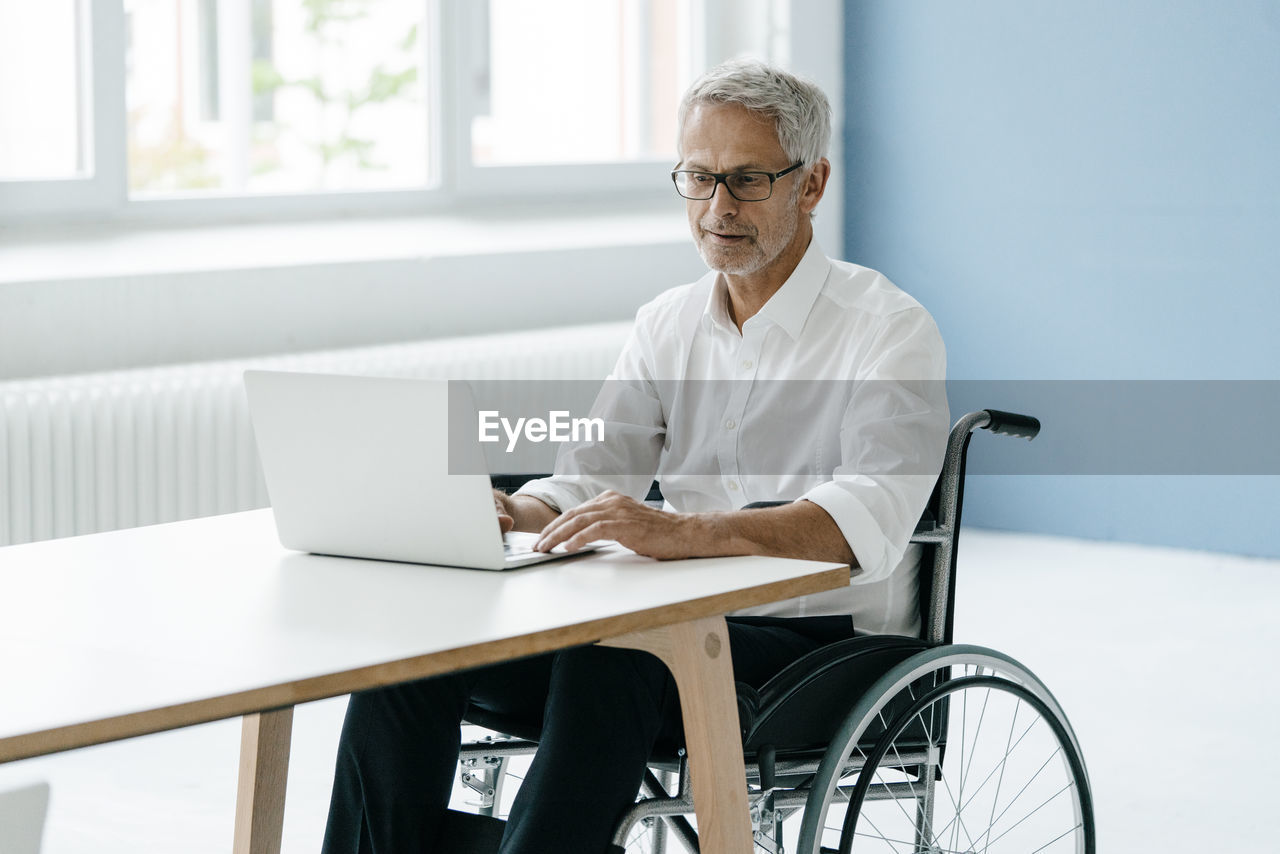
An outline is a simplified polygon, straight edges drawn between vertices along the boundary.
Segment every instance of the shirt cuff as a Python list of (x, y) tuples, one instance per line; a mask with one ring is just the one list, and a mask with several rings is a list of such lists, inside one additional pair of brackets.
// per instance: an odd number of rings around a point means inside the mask
[(851, 581), (852, 585), (876, 582), (887, 578), (902, 558), (902, 553), (895, 551), (870, 510), (838, 482), (833, 481), (818, 485), (798, 499), (811, 501), (827, 512), (835, 522), (851, 548), (861, 572), (854, 573)]

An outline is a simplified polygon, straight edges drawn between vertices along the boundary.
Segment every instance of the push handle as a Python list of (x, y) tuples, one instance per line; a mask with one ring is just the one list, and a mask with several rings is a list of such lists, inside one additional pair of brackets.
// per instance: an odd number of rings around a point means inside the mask
[(982, 427), (997, 434), (1026, 438), (1030, 440), (1036, 437), (1041, 427), (1040, 421), (1032, 416), (991, 409), (986, 409), (986, 413), (989, 417), (989, 422)]

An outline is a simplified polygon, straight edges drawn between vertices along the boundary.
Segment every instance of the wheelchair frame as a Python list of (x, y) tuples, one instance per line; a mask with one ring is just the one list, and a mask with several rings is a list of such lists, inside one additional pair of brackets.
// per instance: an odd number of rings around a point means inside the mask
[[(1023, 705), (1045, 722), (1062, 755), (1075, 825), (1060, 837), (1072, 834), (1075, 854), (1095, 854), (1095, 832), (1090, 789), (1079, 744), (1058, 702), (1034, 674), (1013, 659), (994, 650), (953, 644), (956, 554), (968, 446), (975, 429), (1031, 439), (1038, 435), (1039, 421), (1029, 416), (989, 409), (963, 415), (951, 428), (942, 470), (926, 510), (910, 541), (924, 547), (920, 578), (921, 640), (892, 643), (872, 636), (848, 640), (849, 659), (836, 661), (837, 669), (870, 646), (891, 644), (891, 659), (875, 680), (837, 721), (828, 744), (819, 752), (752, 743), (751, 731), (761, 720), (744, 723), (744, 746), (755, 849), (783, 854), (782, 821), (803, 810), (798, 847), (803, 854), (851, 850), (857, 831), (858, 813), (866, 800), (915, 800), (915, 830), (912, 851), (934, 854), (952, 849), (940, 846), (932, 822), (947, 749), (946, 712), (964, 690), (985, 691), (983, 715), (992, 692), (1016, 702), (1014, 721)], [(644, 775), (640, 799), (619, 824), (612, 842), (624, 848), (638, 825), (649, 827), (648, 851), (663, 854), (670, 833), (689, 851), (699, 851), (696, 832), (686, 817), (694, 812), (687, 762), (681, 750), (674, 756), (656, 756)], [(501, 798), (509, 758), (536, 752), (534, 739), (497, 736), (464, 745), (460, 755), (461, 783), (479, 795), (479, 813), (493, 817)], [(847, 802), (838, 849), (824, 847), (821, 836), (832, 806)], [(992, 823), (977, 841), (993, 844), (996, 805), (992, 804)], [(494, 484), (506, 489), (528, 478), (498, 478)], [(882, 771), (893, 774), (893, 781), (878, 780)], [(966, 805), (954, 803), (957, 821)], [(771, 506), (788, 502), (762, 502), (751, 507)], [(840, 670), (819, 678), (841, 678)], [(778, 709), (792, 698), (783, 695)]]

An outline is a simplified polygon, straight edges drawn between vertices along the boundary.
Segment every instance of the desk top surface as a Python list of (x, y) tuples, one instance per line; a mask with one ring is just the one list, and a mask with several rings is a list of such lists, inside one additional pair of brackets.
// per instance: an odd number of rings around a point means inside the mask
[(849, 582), (848, 566), (759, 556), (660, 562), (618, 549), (500, 573), (310, 555), (284, 550), (277, 540), (270, 509), (0, 549), (0, 762), (313, 700), (361, 689), (555, 649), (843, 586)]

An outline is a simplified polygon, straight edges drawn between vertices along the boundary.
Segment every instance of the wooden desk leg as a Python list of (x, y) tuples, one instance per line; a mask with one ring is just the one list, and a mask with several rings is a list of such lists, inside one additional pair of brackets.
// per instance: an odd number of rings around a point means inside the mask
[(281, 848), (284, 810), (293, 713), (292, 706), (284, 709), (243, 716), (238, 790), (233, 850), (234, 854), (279, 854)]
[(686, 739), (701, 851), (705, 854), (742, 854), (753, 850), (738, 713), (726, 626), (723, 617), (712, 617), (602, 640), (601, 645), (645, 650), (659, 657), (673, 673), (679, 692)]

